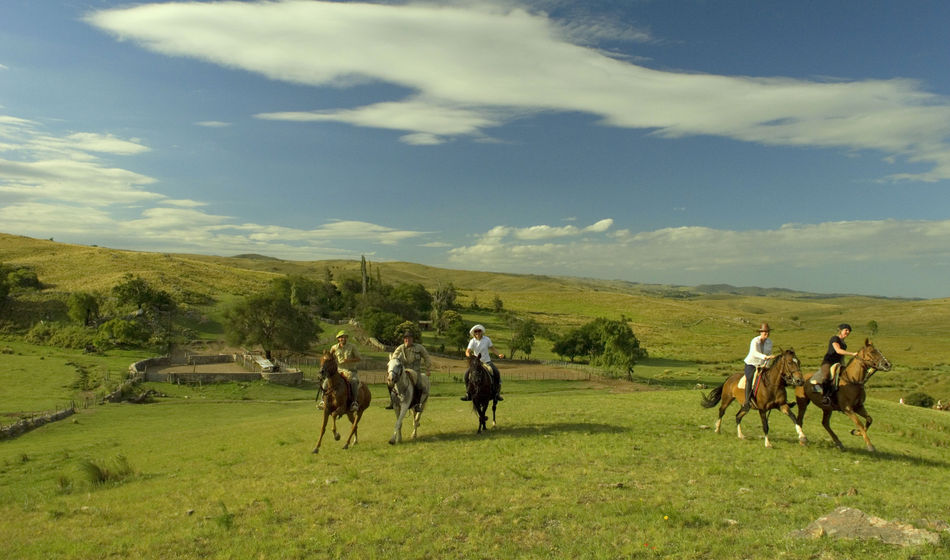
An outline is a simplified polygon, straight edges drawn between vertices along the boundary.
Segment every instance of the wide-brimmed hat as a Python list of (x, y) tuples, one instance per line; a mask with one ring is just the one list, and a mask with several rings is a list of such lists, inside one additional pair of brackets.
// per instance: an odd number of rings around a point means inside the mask
[(757, 332), (770, 332), (771, 330), (769, 325), (767, 322), (763, 322), (760, 326)]
[(485, 328), (482, 324), (477, 324), (471, 328), (469, 332), (471, 336), (474, 336), (474, 332), (478, 330), (482, 331), (483, 333), (485, 332)]
[(348, 337), (348, 335), (346, 331), (345, 330), (341, 330), (336, 334), (335, 338), (344, 337)]

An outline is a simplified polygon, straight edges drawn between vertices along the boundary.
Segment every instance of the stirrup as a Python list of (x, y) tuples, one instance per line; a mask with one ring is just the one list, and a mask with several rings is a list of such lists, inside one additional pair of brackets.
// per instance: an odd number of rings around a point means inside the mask
[(821, 385), (817, 383), (812, 383), (812, 392), (820, 394), (824, 393), (823, 389)]
[(461, 396), (460, 400), (465, 401), (471, 401), (472, 399), (472, 397), (468, 395), (466, 395), (462, 397)]

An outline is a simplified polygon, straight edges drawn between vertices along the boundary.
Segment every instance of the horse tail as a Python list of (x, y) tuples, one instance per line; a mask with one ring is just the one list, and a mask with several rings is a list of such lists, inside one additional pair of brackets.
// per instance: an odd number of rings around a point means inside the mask
[(724, 384), (711, 391), (708, 395), (702, 394), (701, 406), (705, 408), (711, 408), (718, 404), (721, 399), (724, 386)]

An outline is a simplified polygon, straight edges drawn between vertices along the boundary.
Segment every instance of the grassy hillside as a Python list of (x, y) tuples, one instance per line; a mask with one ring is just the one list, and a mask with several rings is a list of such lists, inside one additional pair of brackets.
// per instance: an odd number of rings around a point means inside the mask
[[(451, 270), (401, 262), (370, 262), (370, 273), (388, 283), (420, 282), (430, 290), (450, 282), (457, 288), (463, 309), (474, 299), (486, 307), (497, 295), (509, 312), (532, 317), (556, 330), (564, 330), (598, 317), (629, 318), (640, 341), (654, 359), (688, 363), (739, 364), (759, 322), (768, 321), (774, 330), (773, 339), (778, 346), (795, 348), (807, 368), (816, 368), (836, 325), (844, 320), (855, 326), (850, 343), (857, 347), (869, 334), (867, 325), (874, 320), (880, 329), (872, 339), (896, 366), (894, 371), (874, 379), (881, 387), (922, 388), (934, 391), (937, 399), (950, 394), (950, 299), (918, 300), (799, 293), (787, 290), (720, 286), (685, 287), (648, 285), (618, 281)], [(211, 311), (223, 301), (255, 291), (280, 274), (301, 274), (323, 278), (328, 270), (335, 279), (359, 275), (359, 261), (287, 261), (256, 255), (225, 257), (137, 252), (65, 244), (0, 233), (0, 262), (32, 267), (48, 288), (33, 298), (56, 298), (74, 290), (103, 291), (116, 284), (127, 273), (137, 274), (181, 300), (195, 302)], [(551, 360), (550, 341), (538, 340), (532, 357)], [(492, 323), (492, 337), (504, 349), (508, 335), (502, 323)], [(463, 311), (467, 320), (495, 320), (482, 314)]]

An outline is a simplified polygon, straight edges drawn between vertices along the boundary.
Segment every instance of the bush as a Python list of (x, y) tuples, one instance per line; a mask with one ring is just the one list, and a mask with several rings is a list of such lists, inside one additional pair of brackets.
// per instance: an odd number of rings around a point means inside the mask
[(904, 403), (909, 405), (927, 408), (932, 408), (935, 403), (935, 399), (927, 394), (920, 392), (913, 393), (904, 398)]

